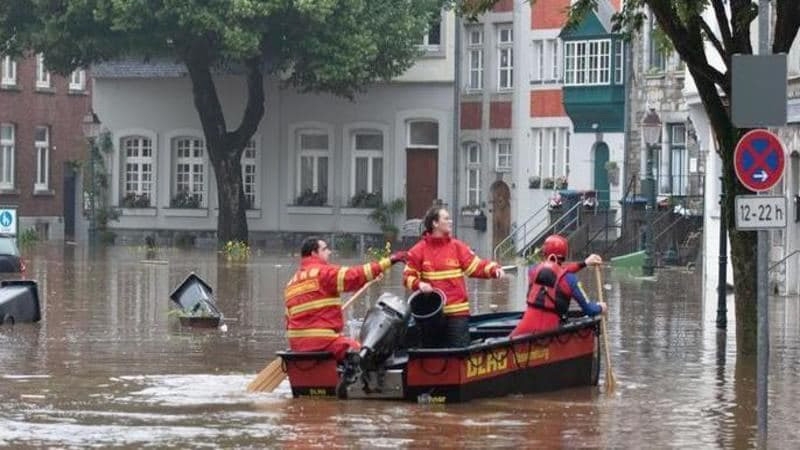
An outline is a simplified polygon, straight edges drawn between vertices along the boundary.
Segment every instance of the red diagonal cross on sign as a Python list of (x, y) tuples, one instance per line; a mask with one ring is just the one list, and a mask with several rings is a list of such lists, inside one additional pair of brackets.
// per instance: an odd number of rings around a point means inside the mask
[(785, 148), (778, 136), (768, 130), (760, 129), (748, 131), (737, 143), (734, 153), (734, 167), (736, 175), (740, 182), (751, 191), (760, 192), (769, 190), (779, 182), (782, 178), (785, 167)]

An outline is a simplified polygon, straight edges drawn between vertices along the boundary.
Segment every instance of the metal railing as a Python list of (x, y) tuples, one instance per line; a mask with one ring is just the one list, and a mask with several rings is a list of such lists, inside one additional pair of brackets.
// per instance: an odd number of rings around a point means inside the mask
[[(580, 215), (578, 209), (582, 207), (582, 203), (578, 202), (565, 212), (557, 219), (551, 223), (544, 225), (550, 218), (549, 211), (537, 221), (535, 227), (532, 223), (549, 205), (545, 205), (532, 215), (520, 226), (515, 229), (504, 239), (495, 246), (492, 257), (496, 260), (504, 260), (513, 254), (521, 256), (528, 254), (531, 248), (549, 234), (558, 233), (560, 234), (574, 226), (576, 228), (580, 226)], [(534, 234), (537, 229), (542, 229), (538, 233)], [(519, 247), (516, 244), (521, 243)]]

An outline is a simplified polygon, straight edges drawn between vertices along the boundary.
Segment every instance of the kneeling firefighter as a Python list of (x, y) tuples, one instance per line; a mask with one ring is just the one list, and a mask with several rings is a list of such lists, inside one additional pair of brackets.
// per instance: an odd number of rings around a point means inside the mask
[(527, 307), (518, 325), (511, 333), (510, 337), (554, 329), (566, 321), (570, 302), (572, 298), (576, 300), (585, 314), (591, 316), (603, 313), (608, 309), (604, 302), (590, 303), (575, 273), (587, 266), (602, 264), (602, 259), (594, 253), (581, 262), (564, 264), (564, 262), (569, 252), (568, 241), (560, 235), (551, 235), (545, 239), (541, 250), (545, 257), (544, 261), (531, 267), (528, 272), (529, 284), (527, 299)]

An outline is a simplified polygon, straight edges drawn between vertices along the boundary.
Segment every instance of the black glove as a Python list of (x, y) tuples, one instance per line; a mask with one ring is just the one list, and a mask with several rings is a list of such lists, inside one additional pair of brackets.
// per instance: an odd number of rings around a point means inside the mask
[(392, 253), (389, 258), (391, 263), (393, 264), (400, 263), (400, 262), (405, 263), (406, 261), (406, 252), (404, 251), (398, 251), (393, 253)]

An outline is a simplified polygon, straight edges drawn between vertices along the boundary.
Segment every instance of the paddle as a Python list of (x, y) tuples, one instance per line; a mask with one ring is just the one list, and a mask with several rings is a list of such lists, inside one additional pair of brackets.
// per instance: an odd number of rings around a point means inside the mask
[[(257, 375), (255, 379), (248, 384), (247, 389), (248, 392), (271, 392), (282, 382), (286, 375), (283, 369), (281, 357), (277, 357), (271, 362)], [(343, 311), (347, 309), (353, 302), (367, 291), (368, 287), (380, 279), (379, 277), (369, 282), (368, 282), (352, 295), (342, 306)]]
[[(608, 337), (606, 321), (606, 316), (608, 312), (606, 310), (606, 314), (601, 317), (601, 332), (603, 336), (604, 343), (603, 341), (606, 371), (605, 380), (606, 392), (613, 392), (616, 383), (611, 363), (610, 351)], [(595, 272), (598, 295), (598, 299), (601, 303), (603, 300), (603, 286), (602, 282), (601, 269), (599, 265), (595, 265)]]

